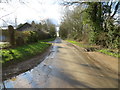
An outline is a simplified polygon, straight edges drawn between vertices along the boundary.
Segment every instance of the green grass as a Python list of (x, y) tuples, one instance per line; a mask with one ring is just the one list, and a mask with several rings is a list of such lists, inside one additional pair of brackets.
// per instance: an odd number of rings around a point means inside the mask
[(19, 62), (25, 60), (34, 56), (45, 51), (51, 44), (47, 42), (36, 42), (38, 43), (28, 44), (23, 46), (15, 47), (17, 48), (6, 50), (8, 49), (2, 50), (0, 51), (2, 52), (0, 52), (2, 56), (2, 60), (0, 60), (0, 63), (4, 64), (2, 65), (10, 64), (12, 62)]
[(100, 50), (96, 50), (99, 52), (112, 56), (119, 58), (120, 58), (120, 54), (117, 52), (111, 52), (111, 50), (109, 49), (102, 49)]
[(81, 44), (80, 42), (78, 42), (70, 40), (65, 40), (76, 45), (82, 47), (93, 47), (90, 45)]
[[(111, 52), (111, 50), (109, 49), (101, 49), (99, 50), (95, 50), (98, 52), (105, 53), (103, 54), (109, 55), (115, 57), (120, 58), (120, 53), (116, 52)], [(74, 41), (70, 40), (65, 40), (76, 45), (84, 48), (89, 48), (94, 46), (91, 45), (86, 45), (82, 44), (79, 42)]]

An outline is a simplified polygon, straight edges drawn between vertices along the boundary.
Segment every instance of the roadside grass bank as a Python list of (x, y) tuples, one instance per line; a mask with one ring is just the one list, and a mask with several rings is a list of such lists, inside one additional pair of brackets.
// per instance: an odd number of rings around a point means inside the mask
[(87, 45), (76, 41), (70, 40), (65, 40), (68, 42), (76, 45), (84, 48), (88, 51), (95, 51), (100, 52), (104, 54), (112, 56), (118, 58), (120, 58), (120, 52), (119, 54), (118, 50), (114, 50), (105, 48), (98, 47), (91, 45)]
[[(9, 65), (10, 65), (24, 61), (28, 59), (32, 58), (32, 57), (42, 53), (48, 48), (51, 46), (51, 43), (40, 41), (35, 43), (34, 43), (21, 46), (17, 47), (12, 49), (13, 48), (9, 49), (4, 49), (0, 51), (0, 53), (2, 56), (2, 60), (0, 60), (0, 63), (2, 63), (2, 66), (5, 67)], [(48, 40), (46, 41), (49, 41), (54, 40), (52, 39)]]
[(65, 40), (67, 41), (74, 44), (78, 46), (86, 48), (84, 47), (94, 47), (90, 45), (86, 45), (79, 42), (70, 40)]
[(109, 49), (103, 49), (99, 50), (96, 50), (99, 52), (112, 56), (119, 58), (120, 58), (120, 54), (117, 50), (117, 52)]

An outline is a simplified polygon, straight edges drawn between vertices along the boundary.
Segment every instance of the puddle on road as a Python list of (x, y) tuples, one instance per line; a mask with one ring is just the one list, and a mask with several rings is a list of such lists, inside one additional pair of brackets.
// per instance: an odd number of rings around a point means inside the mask
[[(32, 81), (30, 72), (32, 71), (28, 71), (26, 72), (21, 74), (17, 76), (3, 82), (6, 88), (14, 88), (14, 85), (16, 85), (18, 81), (23, 83), (24, 83), (25, 80), (26, 81), (30, 83), (30, 81)], [(21, 81), (21, 80), (22, 80), (22, 81)]]
[[(39, 79), (44, 82), (46, 80), (43, 80), (45, 76), (44, 73), (44, 72), (48, 72), (49, 74), (50, 70), (47, 71), (47, 66), (46, 69), (43, 62), (42, 64), (40, 64), (36, 67), (32, 69), (31, 70), (21, 74), (17, 76), (3, 82), (6, 88), (14, 88), (18, 86), (19, 88), (19, 86), (30, 87), (38, 87), (36, 83), (36, 81), (37, 83)], [(44, 77), (40, 79), (39, 77), (41, 74), (41, 77)], [(43, 70), (41, 70), (42, 68)], [(43, 68), (44, 66), (44, 69)]]

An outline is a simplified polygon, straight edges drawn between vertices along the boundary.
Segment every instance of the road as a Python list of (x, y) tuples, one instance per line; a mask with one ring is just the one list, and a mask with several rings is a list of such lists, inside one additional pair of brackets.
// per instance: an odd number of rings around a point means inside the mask
[[(95, 62), (96, 61), (91, 59), (88, 54), (81, 49), (79, 49), (73, 46), (73, 45), (61, 40), (62, 39), (58, 38), (54, 41), (53, 45), (53, 49), (52, 47), (51, 52), (48, 56), (47, 55), (44, 61), (42, 62), (36, 67), (31, 70), (21, 74), (8, 80), (4, 81), (5, 87), (8, 88), (117, 88), (118, 86), (118, 77), (117, 73), (110, 70), (102, 66), (102, 64), (99, 64)], [(117, 66), (116, 67), (117, 69)]]

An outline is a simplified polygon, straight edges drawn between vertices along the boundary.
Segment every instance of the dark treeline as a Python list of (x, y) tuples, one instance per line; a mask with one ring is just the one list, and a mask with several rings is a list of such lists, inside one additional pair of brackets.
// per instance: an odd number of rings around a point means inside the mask
[(88, 42), (90, 44), (94, 44), (102, 46), (102, 47), (111, 48), (117, 49), (119, 46), (119, 38), (120, 34), (119, 29), (120, 31), (120, 26), (119, 17), (117, 17), (118, 13), (119, 13), (120, 7), (119, 2), (87, 2), (83, 3), (77, 2), (70, 2), (65, 4), (73, 5), (77, 3), (77, 6), (73, 9), (75, 10), (68, 10), (60, 27), (60, 36), (65, 39), (72, 39), (77, 41), (81, 41)]

